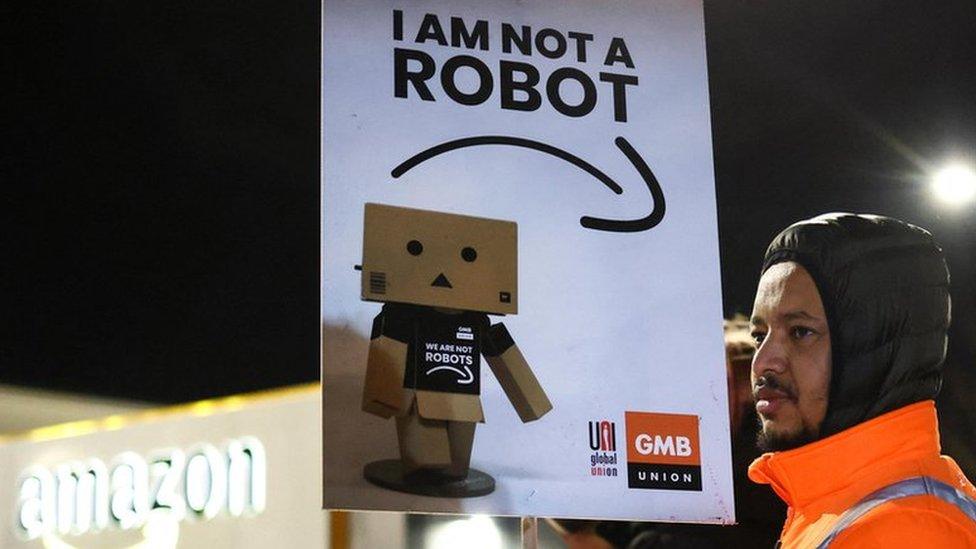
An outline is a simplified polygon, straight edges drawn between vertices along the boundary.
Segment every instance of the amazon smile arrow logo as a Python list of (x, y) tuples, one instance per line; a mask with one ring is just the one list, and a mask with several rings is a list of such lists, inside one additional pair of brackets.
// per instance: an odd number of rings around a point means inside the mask
[[(398, 178), (414, 167), (436, 156), (458, 149), (483, 145), (507, 145), (533, 149), (567, 161), (591, 175), (617, 194), (622, 194), (623, 188), (606, 174), (586, 161), (566, 151), (544, 143), (523, 138), (507, 136), (479, 136), (448, 141), (425, 150), (407, 159), (390, 171), (393, 178)], [(580, 217), (580, 224), (587, 229), (615, 232), (639, 232), (648, 230), (660, 223), (664, 216), (666, 207), (664, 195), (659, 183), (648, 165), (624, 137), (618, 137), (613, 141), (631, 163), (644, 182), (653, 200), (653, 209), (649, 214), (641, 218), (628, 220), (605, 219), (589, 216)]]
[(446, 370), (456, 373), (462, 377), (456, 381), (460, 384), (471, 384), (475, 379), (472, 371), (468, 366), (464, 366), (463, 370), (452, 366), (444, 365), (432, 368), (426, 372), (426, 375), (430, 375), (435, 372), (439, 371)]

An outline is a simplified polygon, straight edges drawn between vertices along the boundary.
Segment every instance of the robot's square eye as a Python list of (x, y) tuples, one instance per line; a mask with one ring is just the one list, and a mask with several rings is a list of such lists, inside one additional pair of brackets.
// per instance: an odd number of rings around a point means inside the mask
[(421, 242), (417, 240), (412, 240), (407, 243), (406, 249), (409, 253), (414, 256), (420, 255), (423, 251), (423, 246)]
[(511, 301), (511, 294), (508, 292), (500, 292), (499, 295), (499, 301), (502, 303), (510, 303)]

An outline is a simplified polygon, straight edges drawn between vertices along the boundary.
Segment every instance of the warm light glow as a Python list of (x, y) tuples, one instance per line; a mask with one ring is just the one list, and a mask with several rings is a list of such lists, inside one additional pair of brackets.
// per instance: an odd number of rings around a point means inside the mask
[(976, 195), (976, 173), (972, 168), (961, 165), (953, 165), (943, 169), (936, 174), (932, 183), (935, 195), (943, 202), (953, 205), (960, 205), (971, 201)]
[(315, 382), (300, 385), (202, 401), (137, 412), (125, 415), (114, 415), (103, 419), (83, 420), (36, 428), (20, 433), (0, 434), (0, 444), (18, 441), (41, 442), (82, 436), (99, 432), (117, 430), (128, 426), (148, 423), (189, 413), (194, 416), (203, 417), (218, 413), (234, 411), (259, 403), (287, 398), (299, 398), (310, 393), (317, 393), (321, 391), (321, 383)]
[(501, 549), (503, 545), (500, 533), (492, 519), (486, 516), (473, 516), (469, 519), (453, 521), (441, 526), (431, 533), (428, 546), (433, 549), (444, 549), (462, 547), (476, 549)]

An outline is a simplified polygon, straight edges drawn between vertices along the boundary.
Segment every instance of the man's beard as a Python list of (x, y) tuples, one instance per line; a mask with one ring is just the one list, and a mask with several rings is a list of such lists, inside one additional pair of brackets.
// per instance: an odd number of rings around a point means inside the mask
[(795, 433), (768, 433), (762, 427), (762, 419), (759, 417), (759, 428), (756, 439), (756, 444), (762, 452), (776, 452), (794, 449), (816, 441), (819, 437), (815, 434), (805, 430)]
[[(802, 428), (799, 432), (783, 433), (770, 433), (763, 428), (761, 415), (757, 414), (757, 419), (759, 423), (759, 427), (755, 442), (762, 452), (774, 452), (790, 450), (806, 445), (819, 439), (819, 433)], [(770, 374), (764, 374), (757, 379), (754, 388), (754, 401), (756, 391), (762, 387), (785, 392), (789, 397), (796, 399), (796, 394), (792, 387), (785, 386), (778, 378)]]

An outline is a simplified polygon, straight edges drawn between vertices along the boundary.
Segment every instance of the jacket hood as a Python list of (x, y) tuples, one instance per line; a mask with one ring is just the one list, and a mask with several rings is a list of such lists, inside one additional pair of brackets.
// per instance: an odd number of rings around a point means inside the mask
[(892, 218), (844, 213), (830, 213), (794, 224), (781, 232), (767, 248), (762, 271), (777, 263), (793, 260), (806, 268), (817, 285), (828, 320), (832, 350), (832, 373), (828, 408), (819, 436), (826, 437), (885, 413), (915, 402), (935, 398), (940, 388), (950, 319), (949, 274), (942, 251), (928, 231)]

